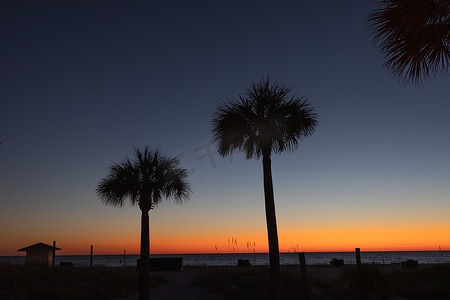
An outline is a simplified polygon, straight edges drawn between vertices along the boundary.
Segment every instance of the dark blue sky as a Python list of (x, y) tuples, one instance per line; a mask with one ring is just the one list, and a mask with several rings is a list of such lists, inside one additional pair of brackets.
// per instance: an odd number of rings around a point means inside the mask
[[(252, 82), (268, 75), (288, 83), (301, 95), (307, 95), (320, 116), (318, 129), (296, 152), (274, 157), (274, 180), (280, 228), (291, 228), (288, 220), (301, 219), (309, 226), (327, 223), (330, 218), (325, 212), (336, 210), (347, 213), (341, 219), (351, 218), (353, 213), (367, 217), (368, 226), (376, 227), (379, 221), (395, 223), (394, 216), (402, 215), (405, 224), (413, 223), (419, 213), (425, 213), (424, 222), (443, 219), (442, 211), (449, 212), (450, 148), (449, 130), (450, 90), (447, 77), (432, 79), (422, 87), (404, 85), (383, 71), (381, 58), (371, 41), (365, 26), (367, 15), (376, 5), (375, 1), (28, 1), (1, 1), (0, 6), (0, 109), (0, 195), (2, 210), (0, 217), (2, 228), (11, 228), (16, 220), (26, 218), (36, 221), (76, 216), (90, 210), (101, 224), (115, 223), (110, 214), (113, 209), (102, 206), (94, 191), (96, 183), (105, 175), (111, 162), (120, 160), (132, 151), (132, 145), (148, 145), (181, 157), (183, 165), (192, 170), (193, 200), (180, 210), (178, 222), (190, 223), (180, 215), (208, 216), (216, 222), (225, 211), (232, 215), (237, 204), (256, 210), (255, 230), (264, 229), (261, 161), (247, 161), (239, 154), (234, 155), (232, 162), (215, 157), (216, 168), (207, 158), (201, 158), (209, 145), (212, 113), (223, 101), (243, 93)], [(163, 224), (174, 213), (170, 204), (154, 215)], [(132, 218), (133, 233), (138, 222), (137, 209), (130, 209)], [(247, 217), (236, 213), (233, 224), (244, 224)], [(218, 221), (218, 227), (234, 232), (234, 225)], [(34, 235), (46, 237), (38, 227)], [(411, 207), (411, 212), (403, 216), (405, 207)], [(302, 213), (291, 217), (293, 211)]]

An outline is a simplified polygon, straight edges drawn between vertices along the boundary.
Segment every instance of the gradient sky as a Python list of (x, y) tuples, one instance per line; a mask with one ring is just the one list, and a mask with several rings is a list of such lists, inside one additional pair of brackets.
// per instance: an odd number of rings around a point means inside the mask
[(140, 210), (136, 207), (113, 208), (103, 205), (94, 192), (98, 181), (106, 175), (110, 165), (132, 154), (132, 146), (150, 146), (180, 157), (183, 166), (191, 170), (190, 180), (193, 192), (191, 201), (182, 206), (165, 202), (150, 213), (151, 253), (204, 253), (229, 251), (228, 239), (237, 238), (239, 251), (247, 252), (246, 241), (255, 241), (255, 252), (267, 251), (261, 160), (247, 160), (239, 152), (224, 160), (214, 153), (211, 160), (203, 155), (214, 150), (210, 134), (212, 114), (222, 101), (240, 95), (254, 81), (268, 75), (292, 86), (299, 95), (306, 95), (320, 116), (317, 131), (304, 141), (298, 151), (273, 156), (273, 175), (279, 235), (280, 251), (289, 251), (294, 247), (300, 251), (352, 251), (356, 246), (363, 250), (425, 250), (450, 249), (450, 89), (449, 76), (431, 79), (422, 87), (404, 85), (383, 70), (381, 57), (371, 41), (365, 23), (368, 13), (378, 4), (374, 1), (11, 1), (0, 1), (0, 255), (21, 255), (16, 250), (34, 243), (57, 241), (62, 254), (88, 254), (92, 243), (96, 254), (138, 253), (140, 240)]

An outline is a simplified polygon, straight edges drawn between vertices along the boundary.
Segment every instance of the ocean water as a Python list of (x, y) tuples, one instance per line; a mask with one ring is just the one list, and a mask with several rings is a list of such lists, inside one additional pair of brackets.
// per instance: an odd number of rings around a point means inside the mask
[[(151, 257), (183, 257), (185, 266), (232, 266), (237, 265), (237, 259), (248, 259), (254, 265), (269, 265), (269, 259), (268, 253), (234, 253), (226, 254), (216, 253), (214, 254), (184, 254), (162, 255), (151, 255)], [(420, 264), (429, 263), (450, 263), (450, 251), (409, 251), (393, 252), (361, 252), (361, 259), (363, 263), (373, 263), (384, 264), (399, 263), (408, 259), (412, 259), (417, 260)], [(333, 258), (343, 259), (345, 264), (355, 264), (355, 252), (310, 252), (305, 254), (307, 265), (328, 265)], [(93, 255), (93, 264), (114, 267), (124, 266), (131, 267), (135, 267), (139, 255)], [(90, 262), (90, 255), (57, 255), (55, 259), (57, 265), (61, 262), (71, 262), (78, 266), (89, 266)], [(280, 263), (283, 265), (299, 265), (298, 253), (280, 253)], [(0, 256), (0, 263), (24, 264), (25, 260), (25, 256)]]

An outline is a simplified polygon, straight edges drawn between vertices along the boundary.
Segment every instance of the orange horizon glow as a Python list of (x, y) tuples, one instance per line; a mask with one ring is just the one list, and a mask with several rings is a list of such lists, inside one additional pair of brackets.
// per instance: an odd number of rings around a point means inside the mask
[[(406, 247), (402, 248), (388, 249), (389, 248), (372, 249), (360, 248), (361, 253), (368, 252), (429, 252), (450, 251), (450, 247), (440, 249), (427, 248), (429, 247), (419, 248)], [(165, 252), (157, 253), (151, 251), (149, 255), (166, 255), (199, 254), (240, 254), (244, 255), (249, 253), (240, 251), (239, 253), (235, 252), (213, 252), (209, 251), (201, 252)], [(345, 249), (329, 250), (324, 250), (320, 249), (316, 251), (299, 251), (297, 252), (314, 253), (348, 253), (355, 252), (355, 248), (350, 249), (346, 248)], [(57, 251), (57, 255), (60, 256), (69, 255), (67, 256), (78, 255), (89, 255), (88, 251), (69, 253), (62, 251)], [(107, 252), (97, 253), (95, 250), (93, 255), (123, 255), (123, 252), (119, 252), (115, 253)], [(11, 252), (11, 254), (5, 254), (0, 256), (25, 256), (25, 252), (17, 252), (15, 253)], [(135, 252), (131, 252), (127, 251), (126, 254), (129, 255), (139, 255), (139, 251)], [(292, 251), (281, 251), (278, 253), (298, 253), (291, 250)], [(261, 252), (254, 252), (257, 254), (268, 254), (268, 251), (263, 251)], [(251, 255), (253, 252), (250, 252)]]
[[(353, 252), (356, 248), (360, 248), (362, 252), (394, 251), (437, 251), (450, 249), (450, 240), (446, 237), (450, 236), (450, 228), (445, 229), (439, 228), (429, 228), (391, 229), (378, 229), (345, 230), (341, 229), (327, 230), (313, 230), (309, 232), (287, 231), (279, 233), (279, 247), (280, 253), (295, 252)], [(268, 253), (267, 235), (263, 232), (252, 234), (250, 239), (243, 236), (229, 237), (225, 235), (217, 236), (206, 235), (202, 236), (178, 236), (174, 234), (155, 233), (150, 241), (150, 254), (178, 254), (253, 253)], [(57, 238), (57, 247), (63, 248), (57, 255), (90, 255), (90, 245), (94, 245), (94, 255), (121, 255), (125, 249), (127, 254), (140, 254), (140, 241), (139, 234), (131, 236), (121, 237), (106, 237), (88, 240), (69, 239), (62, 237)], [(35, 243), (42, 242), (52, 245), (52, 241), (42, 241), (32, 240), (27, 242), (16, 238), (13, 243), (3, 243), (0, 249), (0, 256), (21, 256), (26, 254), (16, 250)], [(237, 238), (238, 243), (231, 243)]]
[[(383, 251), (427, 251), (450, 250), (450, 226), (441, 218), (436, 217), (422, 223), (418, 223), (383, 220), (376, 223), (366, 222), (362, 220), (347, 223), (329, 218), (320, 225), (311, 225), (307, 222), (301, 223), (291, 223), (280, 221), (278, 228), (279, 252), (352, 252), (359, 247), (362, 252)], [(164, 223), (167, 219), (160, 214), (154, 217), (150, 229), (150, 254), (196, 254), (219, 253), (268, 253), (267, 233), (263, 219), (253, 222), (233, 224), (217, 221), (214, 226), (204, 226), (211, 224), (204, 220), (200, 222), (194, 218), (181, 221)], [(4, 231), (0, 248), (0, 256), (20, 256), (25, 254), (16, 250), (40, 242), (51, 245), (54, 239), (60, 249), (57, 255), (90, 255), (90, 245), (94, 245), (94, 255), (121, 255), (125, 250), (127, 254), (140, 254), (140, 227), (139, 219), (134, 217), (134, 211), (131, 211), (131, 222), (122, 222), (122, 227), (115, 224), (81, 224), (76, 227), (58, 227), (50, 226), (45, 229), (31, 230), (26, 225), (13, 231)], [(178, 213), (177, 208), (171, 207), (172, 215)]]

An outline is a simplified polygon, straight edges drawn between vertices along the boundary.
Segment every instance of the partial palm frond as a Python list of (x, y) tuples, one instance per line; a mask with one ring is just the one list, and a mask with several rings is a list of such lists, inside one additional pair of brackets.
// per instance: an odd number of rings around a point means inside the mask
[(420, 85), (431, 76), (443, 75), (448, 73), (450, 61), (450, 20), (449, 13), (450, 1), (446, 0), (386, 0), (381, 2), (381, 8), (373, 10), (369, 17), (369, 27), (374, 40), (385, 60), (384, 67), (396, 77), (406, 82)]

